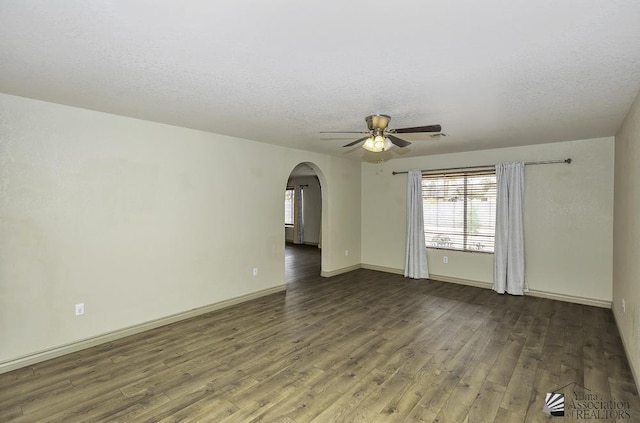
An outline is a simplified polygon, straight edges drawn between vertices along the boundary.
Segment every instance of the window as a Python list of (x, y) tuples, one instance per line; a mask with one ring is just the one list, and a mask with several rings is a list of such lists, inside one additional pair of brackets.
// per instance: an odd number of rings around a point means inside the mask
[(290, 226), (294, 225), (294, 200), (295, 192), (294, 188), (287, 188), (285, 192), (285, 208), (284, 221), (285, 225), (289, 225)]
[(427, 248), (437, 248), (478, 252), (494, 252), (496, 197), (496, 181), (495, 170), (491, 170), (425, 175), (422, 180), (422, 188), (425, 240)]

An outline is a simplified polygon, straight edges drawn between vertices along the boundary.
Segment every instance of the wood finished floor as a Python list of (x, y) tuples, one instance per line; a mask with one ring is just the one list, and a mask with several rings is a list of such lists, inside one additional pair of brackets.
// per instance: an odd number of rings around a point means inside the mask
[(187, 421), (210, 422), (500, 422), (573, 421), (567, 418), (549, 417), (541, 411), (545, 393), (574, 381), (603, 398), (629, 401), (631, 422), (640, 419), (640, 402), (610, 310), (530, 297), (500, 296), (490, 290), (432, 281), (411, 281), (396, 275), (360, 270), (329, 279), (320, 278), (319, 250), (309, 247), (287, 248), (286, 261), (289, 290), (8, 373), (0, 376), (0, 422), (164, 422)]

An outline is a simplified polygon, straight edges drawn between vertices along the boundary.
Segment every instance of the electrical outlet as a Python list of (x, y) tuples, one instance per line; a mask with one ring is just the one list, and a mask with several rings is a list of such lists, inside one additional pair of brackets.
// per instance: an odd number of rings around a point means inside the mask
[(349, 254), (349, 250), (345, 250), (345, 256), (348, 256)]
[(84, 303), (77, 303), (79, 304), (75, 304), (75, 316), (79, 316), (84, 314), (85, 310), (84, 305)]
[(623, 297), (621, 301), (621, 306), (624, 314), (625, 312), (626, 314), (626, 307), (625, 300)]
[(258, 275), (258, 268), (253, 268), (253, 271), (252, 272), (254, 277)]
[(448, 264), (448, 256), (443, 256), (443, 262), (444, 264)]

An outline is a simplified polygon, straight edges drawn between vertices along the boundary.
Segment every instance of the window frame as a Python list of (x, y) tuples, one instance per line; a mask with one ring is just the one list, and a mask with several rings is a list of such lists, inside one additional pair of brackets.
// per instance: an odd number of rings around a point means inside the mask
[[(295, 223), (295, 187), (287, 187), (285, 190), (285, 198), (284, 202), (285, 212), (284, 221), (285, 227), (293, 227)], [(286, 219), (287, 215), (287, 205), (288, 199), (287, 197), (289, 192), (291, 192), (290, 198), (290, 207), (291, 223), (288, 223)]]
[[(423, 173), (421, 182), (423, 205), (425, 243), (426, 249), (431, 249), (471, 253), (494, 254), (495, 250), (495, 229), (496, 195), (497, 180), (496, 175), (495, 168), (485, 168), (487, 169), (469, 170), (454, 170), (445, 172), (431, 173)], [(454, 178), (463, 178), (463, 192), (460, 196), (463, 200), (462, 223), (462, 233), (439, 231), (441, 230), (432, 231), (433, 227), (427, 221), (427, 214), (425, 211), (425, 201), (428, 199), (439, 199), (438, 201), (448, 201), (444, 198), (454, 197), (446, 190), (450, 189), (446, 181)], [(493, 201), (493, 207), (488, 216), (493, 224), (493, 230), (490, 234), (480, 235), (471, 233), (469, 218), (469, 207), (474, 194), (480, 192), (473, 190), (469, 193), (469, 179), (480, 177), (490, 177), (492, 180), (486, 193), (488, 199), (485, 201)], [(462, 236), (462, 248), (458, 248), (453, 246), (439, 246), (433, 245), (431, 239), (437, 233), (442, 233), (446, 236), (453, 235), (457, 237)], [(478, 249), (470, 248), (471, 244), (469, 238), (474, 237), (483, 236), (491, 240), (490, 245), (485, 249)], [(432, 196), (426, 195), (429, 189), (434, 190), (433, 186), (427, 187), (425, 181), (442, 181), (441, 195), (437, 196)], [(456, 213), (451, 215), (452, 220), (455, 220)], [(427, 232), (428, 224), (430, 230)]]

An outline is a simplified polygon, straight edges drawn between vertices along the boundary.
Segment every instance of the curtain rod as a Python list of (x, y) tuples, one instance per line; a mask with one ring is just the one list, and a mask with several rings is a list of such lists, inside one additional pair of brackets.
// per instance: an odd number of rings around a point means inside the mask
[[(496, 165), (485, 165), (483, 166), (471, 166), (450, 168), (446, 168), (425, 170), (420, 171), (424, 173), (429, 172), (438, 172), (459, 170), (480, 169), (490, 168)], [(571, 157), (563, 160), (534, 161), (536, 162), (525, 162), (525, 165), (555, 164), (560, 163), (565, 163), (570, 164), (572, 161)], [(408, 171), (393, 171), (392, 175), (404, 174), (408, 174)]]

